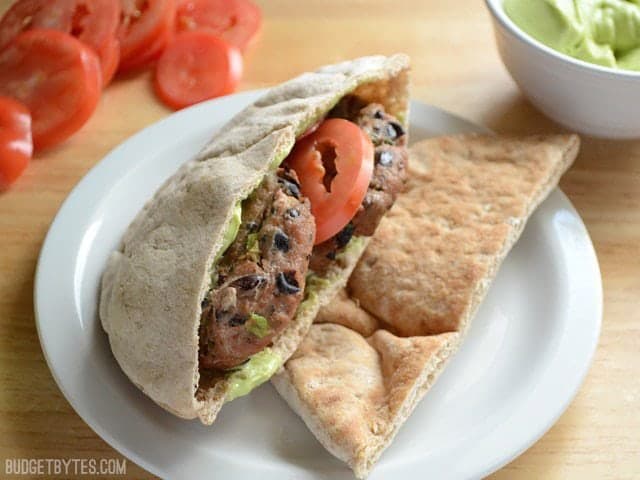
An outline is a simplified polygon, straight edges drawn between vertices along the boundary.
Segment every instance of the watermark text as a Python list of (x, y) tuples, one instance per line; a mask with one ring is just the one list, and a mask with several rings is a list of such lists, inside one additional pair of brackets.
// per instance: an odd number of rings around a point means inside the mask
[(119, 475), (125, 475), (127, 468), (126, 459), (108, 458), (6, 458), (4, 464), (4, 471), (5, 475), (28, 475), (33, 476), (37, 475), (50, 476), (61, 475), (59, 476), (78, 475), (106, 475), (110, 476)]

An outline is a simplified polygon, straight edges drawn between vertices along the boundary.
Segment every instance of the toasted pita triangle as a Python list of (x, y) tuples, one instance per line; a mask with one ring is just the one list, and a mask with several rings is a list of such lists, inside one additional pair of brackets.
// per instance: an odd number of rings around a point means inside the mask
[(382, 222), (349, 281), (350, 293), (364, 309), (388, 323), (402, 336), (435, 334), (450, 331), (464, 331), (471, 317), (482, 300), (502, 261), (519, 237), (529, 216), (557, 184), (560, 177), (574, 160), (579, 147), (579, 138), (574, 135), (507, 137), (484, 135), (464, 135), (436, 138), (418, 143), (411, 148), (409, 188)]
[(392, 439), (401, 425), (434, 380), (440, 370), (439, 365), (447, 358), (457, 342), (458, 334), (454, 332), (433, 336), (399, 338), (383, 329), (366, 339), (356, 332), (337, 324), (314, 324), (298, 350), (288, 362), (284, 373), (272, 379), (280, 392), (301, 416), (327, 449), (352, 467), (357, 476), (364, 476), (373, 462)]
[[(573, 161), (578, 151), (579, 139), (573, 135), (536, 136), (523, 138), (480, 135), (464, 135), (429, 139), (411, 148), (411, 179), (409, 188), (382, 222), (349, 282), (351, 300), (344, 294), (317, 318), (330, 323), (332, 314), (336, 319), (334, 323), (315, 324), (295, 354), (272, 381), (279, 392), (330, 452), (349, 464), (358, 478), (364, 478), (422, 397), (433, 383), (467, 330), (470, 320), (484, 297), (502, 261), (520, 235), (529, 216), (556, 185), (560, 177)], [(376, 321), (395, 333), (380, 329), (367, 338)], [(362, 306), (378, 320), (367, 320), (371, 315), (355, 313)]]

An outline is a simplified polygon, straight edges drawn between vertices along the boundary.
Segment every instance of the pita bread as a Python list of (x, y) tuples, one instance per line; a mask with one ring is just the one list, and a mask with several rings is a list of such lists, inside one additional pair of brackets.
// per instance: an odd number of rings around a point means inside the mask
[(359, 307), (359, 303), (348, 295), (347, 291), (343, 288), (337, 294), (331, 301), (331, 302), (321, 309), (313, 323), (331, 323), (343, 325), (357, 332), (361, 335), (367, 337), (372, 334), (382, 326), (382, 322), (375, 317)]
[[(402, 54), (389, 57), (367, 57), (322, 68), (316, 72), (304, 74), (271, 90), (231, 120), (193, 160), (185, 164), (164, 183), (129, 226), (118, 250), (112, 254), (103, 277), (99, 313), (115, 358), (131, 381), (163, 408), (182, 418), (199, 418), (203, 423), (212, 424), (231, 386), (224, 377), (202, 382), (198, 369), (198, 329), (201, 312), (201, 302), (210, 286), (211, 271), (235, 205), (257, 187), (267, 172), (274, 169), (290, 151), (297, 137), (321, 118), (346, 94), (355, 93), (366, 101), (380, 103), (406, 125), (408, 110), (408, 58)], [(294, 320), (274, 342), (272, 349), (284, 362), (294, 352), (320, 307), (343, 286), (366, 245), (362, 239), (350, 245), (348, 251), (327, 275), (326, 280), (301, 306)]]
[[(343, 294), (335, 305), (319, 314), (324, 324), (314, 324), (298, 350), (271, 381), (329, 452), (349, 464), (358, 478), (364, 478), (456, 350), (502, 261), (520, 235), (530, 214), (554, 187), (577, 155), (580, 140), (574, 135), (539, 136), (522, 138), (479, 135), (463, 135), (430, 139), (415, 145), (410, 151), (410, 185), (380, 225), (349, 281), (350, 298)], [(363, 328), (362, 315), (352, 313), (357, 308), (366, 308), (365, 314), (380, 322), (377, 330), (371, 335), (370, 322)], [(350, 325), (343, 309), (351, 310), (354, 320)]]
[(433, 138), (411, 148), (412, 162), (409, 191), (401, 197), (382, 223), (349, 282), (351, 294), (366, 310), (390, 323), (401, 336), (434, 334), (450, 331), (464, 331), (503, 259), (519, 237), (529, 216), (555, 186), (578, 153), (579, 137), (562, 135), (516, 138), (475, 135)]

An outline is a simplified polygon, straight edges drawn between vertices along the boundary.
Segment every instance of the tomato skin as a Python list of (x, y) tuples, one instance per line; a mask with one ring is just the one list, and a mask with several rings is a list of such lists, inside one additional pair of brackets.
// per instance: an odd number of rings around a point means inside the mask
[(25, 171), (33, 152), (33, 146), (31, 132), (31, 117), (27, 108), (19, 102), (7, 97), (0, 97), (0, 190), (6, 189)]
[(54, 30), (31, 29), (17, 36), (9, 46), (0, 52), (0, 95), (10, 96), (22, 102), (28, 107), (32, 117), (32, 129), (34, 148), (39, 149), (51, 147), (65, 140), (86, 122), (97, 105), (101, 90), (101, 67), (97, 56), (94, 51), (70, 35)]
[(260, 8), (249, 0), (182, 0), (178, 7), (176, 22), (176, 30), (181, 31), (191, 31), (204, 29), (216, 34), (224, 40), (237, 47), (244, 52), (255, 39), (261, 28), (262, 16)]
[(0, 21), (0, 50), (7, 46), (13, 39), (21, 33), (31, 28), (37, 28), (41, 25), (47, 24), (48, 28), (69, 27), (69, 17), (65, 3), (55, 2), (48, 0), (19, 0), (12, 5), (5, 13)]
[[(314, 130), (298, 140), (286, 162), (298, 175), (302, 193), (311, 201), (311, 209), (316, 221), (316, 244), (324, 242), (342, 230), (355, 215), (365, 196), (373, 173), (374, 163), (374, 147), (368, 135), (357, 125), (347, 120), (336, 118), (332, 118), (324, 121)], [(330, 179), (324, 177), (333, 175)]]
[(143, 50), (131, 56), (125, 61), (120, 63), (118, 70), (121, 73), (128, 73), (146, 68), (160, 57), (165, 49), (171, 42), (173, 38), (173, 32), (170, 30), (161, 30), (158, 34)]
[(19, 34), (30, 29), (54, 29), (72, 35), (93, 49), (100, 58), (102, 66), (102, 73), (106, 85), (114, 74), (113, 70), (120, 53), (114, 49), (115, 35), (120, 22), (121, 7), (119, 1), (113, 0), (17, 0), (0, 21), (0, 49), (6, 46)]
[(118, 37), (121, 47), (121, 54), (120, 71), (129, 71), (144, 66), (158, 58), (173, 36), (176, 9), (175, 0), (122, 0), (123, 19), (118, 30)]
[(212, 33), (205, 31), (180, 33), (164, 52), (157, 65), (154, 85), (156, 93), (164, 103), (173, 108), (178, 109), (218, 96), (234, 92), (242, 74), (242, 57), (238, 49), (228, 44)]

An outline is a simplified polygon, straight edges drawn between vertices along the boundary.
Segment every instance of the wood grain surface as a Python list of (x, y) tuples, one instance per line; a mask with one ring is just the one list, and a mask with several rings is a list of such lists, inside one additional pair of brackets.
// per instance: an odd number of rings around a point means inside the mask
[[(240, 90), (269, 86), (320, 65), (365, 54), (407, 52), (413, 59), (413, 97), (456, 113), (501, 132), (521, 133), (550, 132), (563, 130), (535, 110), (520, 93), (497, 57), (488, 13), (480, 0), (304, 0), (265, 0), (260, 2), (266, 19), (260, 39), (246, 57), (246, 70)], [(584, 139), (582, 151), (575, 165), (563, 178), (561, 185), (584, 219), (598, 253), (604, 286), (604, 317), (599, 347), (587, 379), (568, 410), (541, 440), (490, 479), (640, 479), (640, 166), (640, 141), (618, 142)], [(54, 215), (72, 188), (105, 154), (139, 130), (172, 113), (154, 99), (149, 73), (117, 79), (104, 93), (95, 114), (81, 131), (59, 147), (37, 155), (26, 173), (8, 193), (0, 194), (0, 462), (13, 457), (62, 458), (121, 458), (119, 454), (92, 431), (71, 408), (55, 384), (45, 362), (37, 337), (33, 307), (33, 278), (39, 250)], [(128, 462), (128, 478), (154, 478), (132, 462)], [(0, 13), (10, 5), (10, 0), (0, 0)]]

